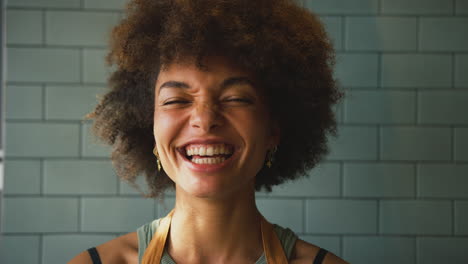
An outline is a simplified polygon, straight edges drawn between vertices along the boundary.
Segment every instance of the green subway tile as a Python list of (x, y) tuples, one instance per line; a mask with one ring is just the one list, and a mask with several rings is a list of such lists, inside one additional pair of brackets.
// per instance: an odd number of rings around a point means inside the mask
[(405, 164), (371, 163), (350, 163), (344, 165), (344, 174), (343, 183), (345, 196), (354, 197), (415, 197), (415, 179), (414, 175), (415, 171), (414, 166)]
[(103, 49), (85, 49), (83, 55), (83, 74), (84, 82), (91, 83), (106, 83), (108, 77), (111, 70), (109, 66), (106, 63), (105, 58), (108, 51)]
[(86, 115), (92, 111), (98, 102), (97, 95), (104, 93), (105, 88), (101, 87), (71, 86), (47, 86), (46, 91), (46, 98), (47, 102), (46, 107), (46, 115), (47, 119), (68, 119), (83, 120)]
[(40, 236), (30, 236), (8, 235), (4, 235), (1, 237), (0, 256), (0, 263), (9, 264), (23, 263), (34, 264), (40, 264)]
[(257, 199), (256, 203), (258, 208), (261, 213), (268, 221), (272, 223), (277, 224), (285, 228), (289, 228), (297, 233), (303, 233), (303, 219), (302, 200), (280, 199)]
[(453, 7), (452, 1), (442, 0), (382, 0), (381, 4), (382, 14), (395, 14), (414, 15), (437, 14), (452, 14)]
[(98, 235), (80, 234), (75, 235), (45, 235), (43, 238), (43, 253), (42, 257), (43, 263), (66, 263), (79, 253), (88, 249), (99, 245), (115, 238), (115, 236), (109, 235)]
[(450, 201), (427, 201), (409, 200), (405, 201), (393, 200), (386, 200), (380, 202), (380, 233), (385, 234), (414, 235), (450, 235), (452, 231), (452, 210)]
[(468, 55), (461, 54), (457, 54), (455, 58), (455, 86), (457, 87), (461, 87), (468, 88)]
[(355, 123), (376, 124), (404, 124), (415, 123), (416, 111), (416, 95), (414, 92), (396, 91), (365, 91), (349, 90), (345, 98), (345, 122)]
[[(294, 181), (290, 181), (274, 187), (272, 193), (269, 193), (268, 196), (276, 197), (281, 196), (297, 196), (302, 197), (325, 196), (340, 196), (340, 168), (339, 164), (327, 163), (322, 163), (310, 171), (306, 177), (302, 177)], [(262, 192), (261, 194), (266, 194)]]
[(340, 14), (338, 15), (347, 14), (376, 14), (378, 11), (378, 0), (304, 0), (305, 7), (311, 10), (312, 12), (322, 14)]
[(46, 43), (53, 45), (70, 45), (74, 46), (78, 45), (89, 46), (106, 46), (108, 41), (112, 27), (117, 24), (119, 17), (118, 13), (100, 12), (62, 11), (50, 11), (46, 13)]
[(404, 17), (349, 17), (346, 21), (347, 25), (346, 38), (346, 48), (350, 50), (361, 50), (384, 51), (395, 51), (416, 50), (417, 46), (417, 22), (416, 18)]
[(82, 148), (83, 153), (83, 156), (88, 157), (110, 157), (111, 149), (111, 147), (107, 145), (103, 142), (101, 141), (95, 136), (94, 135), (91, 130), (91, 124), (87, 123), (82, 126), (83, 144), (84, 144)]
[(330, 139), (330, 153), (327, 159), (332, 160), (375, 160), (377, 157), (377, 129), (373, 127), (344, 126), (343, 126), (338, 127), (338, 137)]
[(7, 98), (6, 103), (6, 119), (42, 119), (42, 107), (43, 109), (42, 94), (43, 94), (41, 86), (17, 86), (11, 85), (7, 86), (6, 93)]
[(80, 82), (79, 55), (79, 51), (71, 49), (47, 48), (7, 48), (7, 54), (8, 58), (7, 65), (8, 70), (7, 79), (12, 82)]
[(66, 161), (58, 160), (56, 161), (52, 160), (48, 161), (46, 160), (44, 164), (44, 186), (46, 194), (117, 194), (117, 176), (116, 176), (110, 161), (76, 160), (70, 160)]
[(171, 197), (165, 196), (162, 201), (158, 199), (159, 200), (156, 200), (157, 209), (157, 213), (156, 218), (160, 218), (165, 217), (174, 207), (175, 209), (175, 198)]
[(82, 203), (82, 230), (86, 232), (132, 232), (142, 225), (151, 221), (154, 219), (155, 211), (154, 201), (152, 199), (132, 198), (123, 198), (114, 197), (110, 198), (83, 198)]
[(342, 18), (334, 16), (323, 16), (319, 19), (324, 23), (325, 29), (332, 41), (336, 50), (340, 50), (343, 49), (343, 43), (342, 34), (343, 30), (342, 23)]
[(125, 6), (127, 2), (130, 2), (127, 0), (84, 0), (84, 6), (85, 8), (94, 9), (105, 9), (118, 10), (122, 10)]
[(450, 87), (452, 83), (452, 60), (450, 55), (446, 54), (383, 54), (381, 62), (382, 66), (382, 73), (381, 80), (382, 86), (387, 87), (431, 88), (432, 87)]
[(352, 263), (368, 263), (391, 264), (395, 263), (404, 264), (415, 264), (415, 239), (407, 237), (359, 237), (345, 237), (343, 241), (343, 258)]
[(422, 237), (418, 238), (417, 249), (418, 264), (428, 264), (451, 263), (457, 264), (468, 263), (468, 237), (460, 238), (454, 237), (450, 238), (444, 237)]
[(436, 197), (453, 198), (457, 197), (464, 198), (468, 198), (468, 192), (466, 188), (468, 185), (468, 177), (466, 177), (468, 172), (468, 165), (434, 164), (421, 164), (418, 171), (418, 185), (419, 195), (423, 197), (435, 198)]
[(79, 132), (79, 124), (58, 124), (36, 123), (7, 123), (6, 130), (6, 141), (8, 145), (6, 152), (7, 156), (18, 157), (78, 157)]
[(50, 8), (79, 8), (80, 6), (80, 0), (65, 0), (67, 1), (61, 0), (9, 0), (11, 1), (7, 1), (7, 6), (10, 7), (29, 7)]
[[(119, 186), (119, 194), (128, 195), (134, 195), (141, 196), (140, 192), (124, 180), (121, 180)], [(139, 175), (136, 180), (135, 183), (140, 187), (143, 192), (147, 193), (149, 192), (149, 188), (144, 175)]]
[(40, 161), (28, 160), (7, 160), (5, 163), (5, 169), (4, 188), (5, 194), (40, 194), (40, 180), (41, 168)]
[(337, 55), (335, 71), (335, 79), (336, 77), (340, 86), (349, 87), (376, 87), (378, 84), (378, 56), (375, 54), (346, 54), (342, 53)]
[(306, 235), (302, 235), (304, 236), (300, 236), (300, 239), (317, 246), (323, 248), (332, 253), (338, 256), (342, 256), (341, 252), (340, 239), (338, 236), (320, 236)]
[(5, 205), (4, 210), (5, 214), (4, 231), (7, 232), (28, 233), (32, 232), (36, 233), (53, 232), (74, 232), (78, 231), (78, 200), (74, 198), (46, 198), (33, 197), (29, 198), (4, 198)]
[(455, 142), (454, 146), (455, 150), (455, 160), (460, 161), (468, 161), (468, 128), (456, 128), (455, 131)]
[(418, 107), (419, 119), (421, 123), (436, 124), (468, 124), (468, 92), (460, 91), (428, 91), (424, 92), (419, 92), (419, 100)]
[(459, 14), (468, 14), (468, 0), (456, 0), (456, 13)]
[(458, 235), (468, 235), (468, 201), (456, 201), (455, 204), (455, 234)]
[(7, 10), (6, 15), (7, 13), (7, 30), (6, 28), (7, 35), (6, 39), (8, 44), (41, 44), (43, 41), (42, 37), (43, 33), (42, 22), (42, 11), (20, 10)]
[(420, 49), (424, 51), (468, 51), (468, 29), (466, 26), (468, 23), (468, 18), (454, 17), (433, 17), (431, 18), (421, 18), (420, 23)]
[(377, 205), (376, 201), (364, 200), (315, 200), (306, 200), (306, 211), (307, 217), (306, 223), (307, 233), (322, 234), (375, 234), (377, 231)]
[(381, 131), (381, 160), (411, 160), (415, 161), (420, 160), (434, 160), (439, 161), (451, 159), (452, 146), (451, 143), (451, 133), (450, 128), (420, 127), (384, 127)]

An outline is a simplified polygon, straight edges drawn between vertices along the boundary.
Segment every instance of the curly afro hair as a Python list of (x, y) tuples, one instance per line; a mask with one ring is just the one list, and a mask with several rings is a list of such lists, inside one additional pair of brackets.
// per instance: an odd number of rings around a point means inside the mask
[(290, 0), (134, 0), (127, 5), (126, 16), (113, 30), (107, 60), (117, 68), (109, 79), (110, 89), (88, 117), (94, 119), (93, 132), (105, 142), (113, 146), (111, 158), (119, 176), (139, 190), (135, 182), (138, 175), (144, 174), (149, 187), (149, 193), (141, 193), (146, 197), (158, 197), (167, 188), (175, 185), (164, 172), (159, 172), (152, 151), (154, 146), (153, 127), (154, 99), (154, 85), (159, 71), (171, 63), (189, 59), (201, 68), (203, 59), (209, 56), (222, 56), (255, 75), (268, 102), (273, 119), (280, 125), (281, 141), (272, 167), (261, 169), (256, 178), (256, 190), (265, 189), (271, 192), (271, 187), (304, 175), (318, 163), (328, 151), (326, 135), (336, 133), (336, 122), (332, 107), (342, 96), (333, 77), (334, 50), (322, 24), (316, 16)]

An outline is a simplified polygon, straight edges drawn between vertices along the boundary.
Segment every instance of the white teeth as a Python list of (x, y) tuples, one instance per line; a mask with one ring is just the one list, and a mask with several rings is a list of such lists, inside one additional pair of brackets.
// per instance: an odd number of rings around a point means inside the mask
[(214, 147), (212, 146), (210, 146), (207, 148), (206, 155), (211, 156), (214, 154)]
[(203, 147), (203, 146), (199, 148), (199, 153), (201, 156), (205, 156), (206, 154), (206, 147)]
[(213, 158), (193, 158), (192, 161), (193, 163), (200, 164), (217, 164), (221, 163), (225, 161), (225, 158), (223, 157), (217, 157)]
[(232, 154), (232, 148), (223, 144), (218, 144), (216, 145), (196, 146), (187, 146), (186, 149), (186, 154), (189, 156), (211, 156), (221, 154)]

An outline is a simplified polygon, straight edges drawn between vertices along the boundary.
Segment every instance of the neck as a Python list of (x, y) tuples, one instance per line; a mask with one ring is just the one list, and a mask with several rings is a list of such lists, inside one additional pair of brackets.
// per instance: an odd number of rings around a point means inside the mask
[(197, 198), (176, 190), (176, 204), (167, 245), (169, 253), (177, 263), (254, 263), (261, 255), (263, 251), (260, 222), (261, 216), (255, 205), (255, 195), (253, 190), (247, 193), (239, 194), (232, 198), (215, 199)]

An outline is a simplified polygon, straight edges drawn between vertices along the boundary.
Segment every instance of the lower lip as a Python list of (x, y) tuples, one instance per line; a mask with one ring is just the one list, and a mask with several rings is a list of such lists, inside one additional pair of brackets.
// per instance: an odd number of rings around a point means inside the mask
[(189, 169), (190, 169), (197, 172), (204, 172), (208, 173), (211, 172), (215, 172), (223, 169), (228, 166), (232, 161), (234, 158), (236, 154), (236, 152), (234, 152), (229, 158), (220, 163), (214, 164), (199, 164), (191, 162), (186, 156), (180, 153), (178, 154), (182, 156), (182, 157), (184, 161), (187, 165)]

